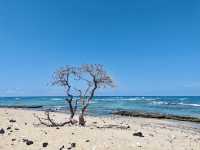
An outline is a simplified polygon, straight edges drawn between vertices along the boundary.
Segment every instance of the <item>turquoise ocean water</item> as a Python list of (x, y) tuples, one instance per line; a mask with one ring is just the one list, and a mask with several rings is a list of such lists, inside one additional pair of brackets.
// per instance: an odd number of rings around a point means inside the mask
[[(95, 97), (93, 102), (91, 104), (88, 112), (92, 115), (98, 116), (99, 115), (107, 115), (111, 114), (112, 111), (123, 110), (145, 111), (152, 112), (157, 112), (167, 114), (172, 114), (184, 116), (188, 116), (199, 117), (200, 119), (200, 96), (188, 97), (190, 96), (183, 96), (179, 97), (173, 96), (101, 96), (99, 97)], [(44, 106), (39, 110), (44, 109), (42, 110), (50, 109), (58, 111), (64, 111), (68, 109), (64, 99), (66, 98), (57, 96), (53, 97), (48, 97), (42, 96), (40, 97), (0, 97), (0, 107), (9, 106), (33, 106), (40, 105)]]

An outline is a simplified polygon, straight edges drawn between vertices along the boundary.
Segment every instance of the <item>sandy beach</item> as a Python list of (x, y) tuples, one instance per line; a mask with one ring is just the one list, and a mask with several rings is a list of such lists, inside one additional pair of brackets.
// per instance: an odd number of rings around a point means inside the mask
[[(64, 150), (68, 149), (87, 150), (134, 150), (132, 149), (139, 150), (143, 149), (146, 150), (200, 150), (200, 130), (187, 126), (182, 123), (177, 126), (170, 120), (147, 119), (141, 118), (113, 116), (107, 117), (95, 117), (87, 116), (87, 122), (86, 127), (81, 127), (77, 125), (73, 126), (65, 125), (67, 126), (56, 128), (46, 127), (43, 125), (39, 125), (38, 120), (34, 116), (34, 114), (42, 117), (45, 113), (41, 111), (2, 108), (0, 111), (0, 127), (1, 131), (0, 136), (0, 150), (40, 150), (44, 149), (51, 150)], [(67, 115), (62, 113), (52, 113), (52, 115), (58, 122), (67, 119)], [(127, 129), (120, 129), (119, 126), (131, 126)], [(142, 136), (133, 135), (138, 132), (142, 132)]]

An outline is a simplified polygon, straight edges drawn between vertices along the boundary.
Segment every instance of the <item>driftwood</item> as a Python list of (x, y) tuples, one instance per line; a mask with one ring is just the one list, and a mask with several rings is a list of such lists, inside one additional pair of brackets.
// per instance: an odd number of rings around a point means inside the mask
[(171, 119), (181, 121), (186, 121), (200, 123), (200, 118), (187, 116), (183, 116), (173, 115), (167, 114), (153, 113), (149, 112), (133, 111), (119, 111), (111, 113), (115, 115), (127, 116), (136, 117), (151, 118), (166, 119)]
[[(78, 122), (75, 120), (70, 120), (66, 122), (60, 123), (56, 122), (55, 120), (50, 117), (50, 113), (47, 111), (46, 113), (45, 111), (46, 118), (44, 118), (40, 117), (35, 114), (34, 115), (38, 120), (41, 125), (44, 125), (48, 127), (60, 127), (64, 126), (68, 124), (75, 124)], [(112, 129), (110, 128), (114, 129), (112, 128), (117, 129), (130, 129), (130, 126), (128, 125), (119, 125), (110, 124), (101, 126), (95, 125), (92, 126), (95, 127), (99, 129)]]
[(117, 125), (110, 124), (106, 125), (100, 126), (95, 126), (96, 128), (103, 129), (108, 129), (112, 128), (119, 129), (130, 129), (130, 126), (128, 125), (125, 126), (121, 125)]
[(75, 124), (76, 122), (72, 120), (71, 120), (61, 123), (56, 122), (55, 120), (50, 117), (50, 113), (49, 112), (45, 112), (46, 118), (44, 118), (40, 117), (35, 114), (34, 115), (38, 120), (40, 123), (40, 124), (44, 125), (48, 127), (60, 127), (64, 126), (68, 124)]

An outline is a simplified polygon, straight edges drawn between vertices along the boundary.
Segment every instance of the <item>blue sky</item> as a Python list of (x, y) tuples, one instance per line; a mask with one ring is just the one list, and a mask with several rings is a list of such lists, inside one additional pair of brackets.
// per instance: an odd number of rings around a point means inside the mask
[(199, 0), (122, 0), (63, 0), (15, 0), (11, 1), (5, 0), (0, 0), (0, 96), (54, 95), (63, 95), (62, 90), (55, 87), (51, 87), (46, 84), (51, 80), (52, 72), (59, 67), (69, 64), (77, 65), (85, 63), (98, 63), (103, 64), (116, 81), (117, 87), (113, 90), (106, 89), (97, 93), (100, 95), (200, 95), (200, 4)]

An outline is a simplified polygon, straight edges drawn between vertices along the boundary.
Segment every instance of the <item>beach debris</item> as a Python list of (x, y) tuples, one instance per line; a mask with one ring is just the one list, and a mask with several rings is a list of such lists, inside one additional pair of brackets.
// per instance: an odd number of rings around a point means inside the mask
[(57, 128), (57, 130), (61, 128), (57, 127), (56, 130)]
[(130, 129), (130, 126), (128, 125), (122, 126), (124, 125), (119, 125), (107, 124), (109, 125), (97, 126), (95, 127), (101, 129), (109, 128), (122, 129)]
[(27, 125), (27, 122), (23, 123), (26, 125)]
[(59, 148), (59, 150), (63, 150), (64, 148), (64, 144), (63, 146)]
[(45, 141), (42, 145), (43, 147), (47, 147), (48, 145), (47, 141), (46, 143)]
[(13, 119), (12, 119), (8, 121), (11, 123), (15, 123), (17, 121)]
[(132, 134), (134, 135), (132, 136), (144, 137), (143, 133), (141, 132), (137, 132)]
[(12, 141), (16, 141), (15, 137), (14, 139), (13, 137)]
[(19, 128), (15, 128), (15, 130), (21, 130)]
[(26, 139), (22, 139), (24, 140), (22, 141), (26, 143), (26, 145), (32, 145), (34, 142), (30, 140)]
[(2, 127), (0, 130), (0, 134), (4, 134), (5, 132), (5, 131)]

